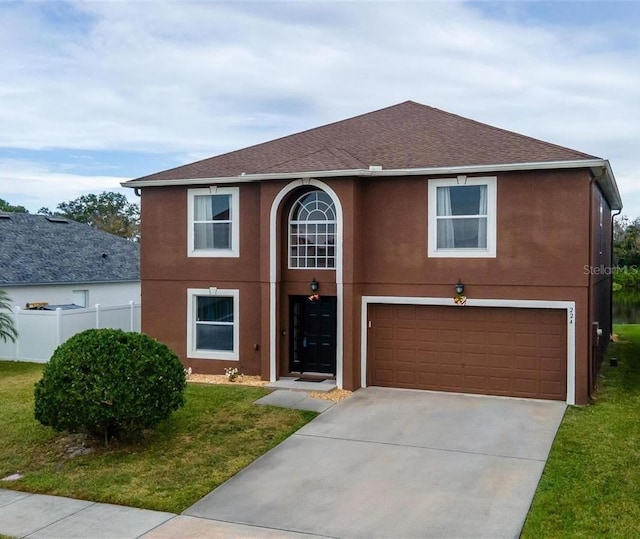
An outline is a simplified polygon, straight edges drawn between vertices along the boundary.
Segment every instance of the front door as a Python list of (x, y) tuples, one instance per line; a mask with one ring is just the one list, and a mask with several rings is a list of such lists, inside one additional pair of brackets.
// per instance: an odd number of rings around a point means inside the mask
[(336, 375), (336, 297), (322, 296), (316, 301), (310, 301), (307, 296), (290, 296), (290, 371), (295, 372), (310, 372)]

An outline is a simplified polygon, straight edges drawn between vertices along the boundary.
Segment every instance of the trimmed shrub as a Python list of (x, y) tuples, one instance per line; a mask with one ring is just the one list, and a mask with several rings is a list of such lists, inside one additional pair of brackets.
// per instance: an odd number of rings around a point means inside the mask
[(139, 433), (145, 429), (152, 428), (184, 404), (185, 375), (183, 367), (177, 356), (166, 346), (143, 334), (111, 329), (91, 329), (75, 335), (56, 349), (50, 361), (44, 368), (42, 379), (35, 386), (35, 417), (38, 421), (59, 431), (81, 432), (104, 437), (106, 443), (109, 438)]

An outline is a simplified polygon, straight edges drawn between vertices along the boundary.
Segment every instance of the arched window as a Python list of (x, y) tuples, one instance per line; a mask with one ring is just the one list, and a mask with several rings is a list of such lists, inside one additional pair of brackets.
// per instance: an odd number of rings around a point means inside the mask
[(303, 195), (295, 202), (290, 213), (289, 226), (289, 268), (335, 268), (335, 237), (336, 217), (335, 206), (330, 196), (321, 190), (314, 190)]

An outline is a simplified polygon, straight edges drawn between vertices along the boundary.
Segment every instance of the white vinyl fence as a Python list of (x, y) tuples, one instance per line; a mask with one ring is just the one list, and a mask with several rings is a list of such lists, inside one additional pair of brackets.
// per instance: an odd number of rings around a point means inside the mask
[(74, 335), (87, 329), (96, 328), (111, 328), (139, 332), (141, 325), (140, 319), (141, 304), (131, 301), (128, 305), (108, 306), (97, 305), (91, 308), (64, 310), (59, 308), (54, 311), (30, 310), (23, 310), (17, 307), (11, 315), (19, 334), (18, 340), (14, 343), (10, 341), (6, 342), (0, 340), (0, 359), (40, 362), (48, 362), (55, 349), (61, 344)]

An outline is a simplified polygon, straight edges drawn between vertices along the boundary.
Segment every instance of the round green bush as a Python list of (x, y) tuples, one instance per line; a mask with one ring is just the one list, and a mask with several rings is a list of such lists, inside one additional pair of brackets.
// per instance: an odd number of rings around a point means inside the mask
[(178, 358), (168, 347), (143, 334), (111, 329), (91, 329), (75, 335), (56, 349), (50, 361), (44, 368), (42, 379), (35, 386), (35, 417), (38, 421), (59, 431), (81, 432), (104, 437), (105, 441), (112, 437), (139, 433), (145, 429), (152, 428), (184, 404), (185, 375), (183, 367)]

